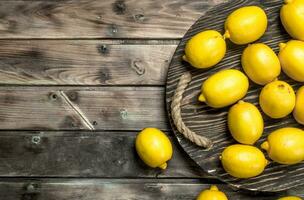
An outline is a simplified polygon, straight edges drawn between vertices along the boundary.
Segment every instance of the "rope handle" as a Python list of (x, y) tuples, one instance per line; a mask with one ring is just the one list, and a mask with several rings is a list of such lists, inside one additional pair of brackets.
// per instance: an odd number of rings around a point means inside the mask
[(173, 97), (171, 105), (171, 113), (173, 121), (177, 129), (184, 137), (188, 139), (195, 144), (199, 146), (204, 148), (209, 149), (211, 148), (213, 144), (211, 140), (204, 136), (199, 135), (188, 128), (183, 121), (182, 117), (181, 116), (181, 103), (183, 96), (183, 94), (186, 88), (191, 81), (192, 77), (190, 72), (185, 72), (181, 77), (178, 84)]

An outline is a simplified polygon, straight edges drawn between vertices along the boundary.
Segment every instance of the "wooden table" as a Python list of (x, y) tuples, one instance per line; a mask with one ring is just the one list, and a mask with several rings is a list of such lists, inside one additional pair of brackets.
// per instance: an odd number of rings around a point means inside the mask
[[(276, 199), (276, 196), (255, 196), (233, 191), (226, 185), (203, 173), (180, 148), (171, 131), (166, 114), (164, 102), (164, 86), (169, 62), (180, 39), (194, 21), (214, 5), (225, 2), (223, 0), (106, 0), (0, 0), (0, 134), (0, 200), (57, 200), (78, 199), (83, 200), (118, 199), (122, 200), (137, 199), (194, 199), (198, 192), (216, 183), (232, 200), (245, 199)], [(134, 147), (134, 138), (143, 127), (158, 127), (166, 132), (174, 144), (174, 155), (167, 170), (163, 171), (146, 167), (137, 156)], [(278, 195), (295, 194), (304, 197), (304, 186)]]

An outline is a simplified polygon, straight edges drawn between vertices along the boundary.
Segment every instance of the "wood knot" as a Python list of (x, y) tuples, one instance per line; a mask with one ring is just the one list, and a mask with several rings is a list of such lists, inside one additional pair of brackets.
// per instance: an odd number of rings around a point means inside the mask
[(126, 5), (124, 1), (123, 0), (119, 0), (114, 3), (113, 4), (113, 8), (112, 8), (114, 12), (118, 15), (122, 15), (125, 14), (126, 9)]
[(41, 140), (41, 137), (39, 136), (32, 136), (32, 139), (31, 140), (33, 144), (40, 144)]
[(103, 54), (107, 54), (109, 51), (108, 47), (106, 46), (108, 45), (102, 44), (104, 45), (99, 45), (97, 48), (99, 53)]
[(145, 18), (144, 14), (138, 14), (134, 15), (134, 20), (139, 22), (143, 22), (145, 19)]
[(127, 110), (123, 109), (120, 110), (120, 115), (122, 119), (127, 119), (128, 115), (128, 114)]
[(55, 100), (57, 100), (58, 96), (55, 92), (52, 92), (49, 94), (49, 98), (54, 101)]
[(78, 95), (77, 92), (71, 91), (72, 92), (68, 92), (67, 95), (70, 100), (74, 101), (78, 99)]
[(113, 24), (110, 26), (110, 33), (111, 35), (115, 35), (118, 31), (118, 29), (117, 25)]
[(142, 64), (141, 66), (142, 61), (140, 59), (136, 59), (132, 61), (131, 64), (132, 70), (133, 68), (138, 75), (142, 75), (145, 74), (145, 68), (144, 68)]

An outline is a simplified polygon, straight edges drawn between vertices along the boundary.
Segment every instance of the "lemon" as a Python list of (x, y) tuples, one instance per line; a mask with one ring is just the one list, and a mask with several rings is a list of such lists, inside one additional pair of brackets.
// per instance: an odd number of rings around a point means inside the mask
[(166, 135), (161, 131), (155, 128), (145, 128), (137, 135), (135, 145), (136, 145), (136, 149), (139, 156), (147, 165), (153, 168), (154, 168), (158, 167), (162, 169), (166, 169), (167, 168), (167, 164), (166, 162), (171, 159), (173, 152), (172, 145), (170, 141)]
[(289, 197), (284, 197), (277, 199), (280, 200), (303, 200), (301, 198), (294, 196), (287, 196)]
[(247, 47), (243, 52), (241, 60), (243, 69), (250, 79), (254, 82), (261, 85), (264, 85), (276, 79), (279, 75), (281, 71), (280, 61), (275, 53), (271, 48), (266, 45), (261, 43), (256, 43), (258, 44), (252, 44)]
[(227, 196), (222, 192), (220, 191), (219, 190), (214, 184), (213, 186), (211, 186), (209, 190), (205, 190), (200, 193), (196, 200), (228, 200)]
[(268, 162), (265, 158), (264, 154), (257, 148), (249, 145), (236, 144), (234, 145), (229, 146), (223, 150), (221, 157), (221, 160), (223, 167), (227, 173), (234, 177), (239, 178), (247, 178), (254, 177), (262, 173)]
[(209, 77), (203, 84), (201, 89), (201, 93), (199, 97), (199, 101), (204, 102), (211, 107), (220, 108), (233, 104), (244, 97), (248, 91), (249, 83), (248, 79), (246, 75), (239, 71), (234, 69), (230, 69), (226, 70), (223, 70), (216, 73)]
[(241, 101), (238, 102), (238, 103), (231, 107), (228, 113), (228, 126), (231, 133), (234, 139), (240, 143), (245, 144), (254, 144), (261, 136), (263, 132), (264, 124), (262, 116), (258, 109), (252, 104), (247, 102)]
[(274, 81), (264, 86), (264, 87), (261, 92), (259, 98), (259, 102), (261, 107), (265, 114), (267, 114), (269, 117), (277, 119), (278, 118), (282, 118), (286, 116), (292, 112), (295, 106), (295, 94), (293, 88), (287, 83), (283, 81)]
[(304, 105), (303, 107), (304, 103), (304, 86), (303, 86), (297, 91), (296, 98), (296, 102), (295, 107), (293, 113), (293, 115), (297, 122), (304, 125)]
[(233, 43), (238, 44), (247, 44), (255, 41), (259, 39), (265, 32), (267, 28), (267, 16), (264, 11), (264, 10), (259, 7), (255, 6), (248, 6), (237, 9), (230, 14), (226, 20), (225, 25), (225, 32), (224, 37), (230, 39)]
[(304, 21), (304, 0), (285, 0), (285, 4), (282, 6), (280, 14), (281, 20), (282, 23), (287, 32), (295, 39), (301, 40), (304, 41), (304, 25), (303, 27)]
[(295, 164), (300, 162), (304, 160), (304, 131), (298, 128), (286, 127), (287, 128), (282, 128), (275, 131), (270, 134), (267, 139), (268, 140), (263, 143), (262, 142), (261, 148), (265, 149), (268, 153), (269, 157), (274, 161), (281, 164)]
[(280, 48), (279, 57), (283, 71), (291, 78), (295, 80), (300, 82), (304, 82), (304, 42), (296, 40), (292, 40), (287, 43), (282, 43), (280, 44)]
[(223, 37), (219, 32), (212, 30), (207, 30), (209, 31), (204, 31), (193, 36), (186, 44), (185, 51), (185, 55), (183, 56), (183, 60), (190, 63), (193, 67), (198, 68), (208, 68), (213, 66), (220, 62), (223, 58), (226, 52), (226, 43)]

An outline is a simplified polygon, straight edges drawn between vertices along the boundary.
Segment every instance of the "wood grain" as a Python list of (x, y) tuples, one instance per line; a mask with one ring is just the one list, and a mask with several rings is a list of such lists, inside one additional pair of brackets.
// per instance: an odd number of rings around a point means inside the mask
[[(165, 200), (171, 199), (178, 200), (193, 200), (201, 191), (210, 187), (210, 184), (204, 184), (196, 180), (190, 180), (180, 179), (170, 180), (166, 179), (162, 180), (141, 180), (127, 179), (123, 180), (103, 179), (28, 179), (3, 180), (0, 181), (0, 198), (7, 200), (14, 200), (18, 199), (23, 200), (65, 200), (69, 199), (86, 200), (148, 200), (152, 199)], [(238, 200), (253, 200), (257, 199), (262, 200), (275, 200), (282, 196), (291, 195), (297, 195), (304, 198), (303, 192), (304, 188), (302, 187), (295, 190), (279, 194), (266, 195), (261, 194), (255, 196), (233, 191), (225, 185), (219, 184), (219, 189), (225, 192), (229, 199)]]
[(84, 0), (76, 1), (66, 0), (64, 1), (0, 1), (0, 38), (181, 38), (194, 21), (210, 8), (215, 5), (223, 2), (225, 0), (211, 0), (207, 1), (193, 0), (181, 0), (177, 1), (165, 0), (144, 0), (140, 1), (132, 0), (110, 0), (106, 1), (92, 0)]
[[(174, 55), (170, 66), (168, 72), (167, 86), (166, 90), (167, 94), (167, 108), (170, 108), (171, 100), (173, 94), (180, 77), (185, 71), (191, 71), (193, 78), (184, 95), (182, 110), (182, 116), (185, 123), (190, 129), (209, 138), (213, 141), (214, 145), (211, 150), (205, 150), (194, 145), (187, 140), (174, 128), (174, 131), (179, 139), (180, 143), (189, 156), (206, 171), (224, 181), (238, 188), (242, 188), (254, 191), (264, 191), (273, 192), (283, 190), (304, 184), (304, 162), (292, 166), (281, 165), (272, 162), (261, 175), (248, 179), (236, 179), (226, 173), (222, 167), (219, 157), (224, 148), (232, 144), (236, 143), (231, 136), (227, 128), (227, 114), (228, 108), (218, 109), (213, 109), (203, 104), (198, 102), (197, 98), (203, 81), (216, 72), (221, 70), (230, 68), (241, 69), (241, 65), (240, 60), (242, 52), (245, 46), (240, 46), (234, 45), (228, 42), (228, 51), (224, 59), (218, 65), (211, 69), (207, 70), (195, 70), (188, 64), (181, 61), (186, 41), (195, 34), (203, 30), (212, 29), (222, 31), (224, 22), (228, 14), (237, 8), (248, 5), (258, 5), (266, 10), (268, 18), (269, 24), (267, 32), (259, 41), (267, 44), (278, 53), (278, 44), (283, 41), (288, 41), (290, 38), (283, 29), (279, 19), (279, 11), (282, 5), (282, 1), (278, 0), (261, 1), (237, 0), (215, 7), (199, 19), (189, 30), (179, 45)], [(287, 126), (298, 127), (301, 126), (296, 123), (292, 116), (276, 120), (271, 119), (263, 114), (265, 125), (264, 135), (256, 144), (257, 147), (264, 141), (269, 133), (276, 129)], [(261, 87), (251, 83), (250, 88), (245, 100), (258, 105), (258, 97)], [(288, 81), (296, 90), (301, 84), (293, 81), (283, 74), (278, 79)]]
[(0, 155), (1, 159), (0, 166), (0, 177), (83, 177), (116, 178), (212, 178), (204, 172), (178, 147), (176, 140), (170, 136), (174, 149), (174, 157), (169, 161), (167, 170), (153, 169), (146, 166), (138, 157), (134, 147), (135, 138), (138, 132), (84, 132), (40, 132), (36, 131), (28, 132), (24, 131), (16, 132), (2, 131), (0, 134)]
[(87, 130), (140, 130), (146, 127), (157, 127), (164, 130), (169, 130), (164, 103), (164, 90), (160, 87), (71, 87), (0, 87), (0, 129), (13, 130)]
[(176, 47), (172, 42), (152, 41), (146, 44), (140, 44), (136, 41), (113, 41), (91, 40), (0, 40), (0, 84), (35, 85), (164, 85), (169, 62)]

